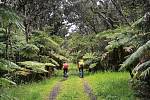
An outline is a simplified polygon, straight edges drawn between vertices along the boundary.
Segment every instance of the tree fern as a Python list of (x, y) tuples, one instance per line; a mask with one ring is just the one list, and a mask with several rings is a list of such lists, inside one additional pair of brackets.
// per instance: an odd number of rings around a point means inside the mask
[(47, 64), (43, 63), (42, 63), (34, 61), (26, 61), (22, 62), (18, 62), (19, 65), (25, 68), (30, 69), (32, 69), (29, 71), (37, 73), (45, 73), (49, 71), (45, 70), (45, 65), (47, 65), (51, 66), (49, 65), (53, 66), (54, 66), (54, 65), (50, 63), (45, 63)]
[(85, 66), (88, 66), (88, 68), (92, 68), (96, 66), (98, 64), (94, 61), (98, 59), (98, 57), (94, 54), (96, 53), (86, 53), (83, 57), (83, 58), (85, 62)]
[(136, 21), (130, 26), (133, 27), (134, 27), (139, 24), (144, 20), (144, 16), (142, 17)]
[(4, 59), (0, 59), (0, 70), (9, 71), (15, 71), (16, 69), (19, 70), (21, 69), (20, 66), (19, 66), (16, 64), (10, 61)]
[(139, 62), (140, 58), (142, 58), (142, 57), (146, 51), (150, 50), (150, 42), (149, 40), (146, 44), (140, 47), (139, 48), (139, 49), (130, 56), (122, 65), (120, 69), (120, 70), (126, 68), (131, 68), (131, 69), (135, 67)]
[(16, 83), (8, 79), (4, 78), (0, 78), (0, 88), (2, 86), (3, 87), (7, 87), (11, 85), (16, 85)]
[[(2, 55), (4, 54), (5, 48), (5, 44), (2, 42), (0, 42), (0, 55)], [(3, 56), (0, 57), (1, 58)]]
[(89, 68), (92, 68), (96, 66), (97, 64), (98, 63), (93, 63), (89, 65)]
[(23, 20), (22, 22), (21, 17), (18, 16), (14, 11), (9, 8), (0, 8), (0, 14), (2, 19), (3, 27), (6, 27), (11, 23), (15, 25), (20, 29), (24, 31), (24, 29), (25, 29), (23, 25)]
[(96, 59), (98, 57), (94, 55), (96, 54), (94, 53), (86, 53), (83, 57), (83, 59)]
[(47, 50), (52, 51), (50, 50), (57, 51), (57, 53), (60, 49), (59, 44), (56, 42), (44, 32), (42, 31), (38, 32), (40, 31), (36, 31), (35, 33), (34, 31), (32, 38), (30, 42), (37, 46), (38, 48), (42, 48), (43, 51), (41, 52), (46, 52)]
[(143, 77), (147, 77), (145, 76), (149, 75), (150, 67), (150, 61), (147, 61), (141, 64), (142, 65), (137, 66), (133, 69), (133, 73), (135, 76), (133, 77), (138, 77), (136, 78)]
[(62, 55), (61, 55), (54, 53), (52, 54), (50, 55), (52, 55), (56, 58), (62, 61), (65, 60), (69, 61), (69, 59)]
[(58, 62), (51, 58), (50, 60), (51, 62), (52, 63), (57, 66), (60, 66)]
[(150, 65), (146, 70), (141, 73), (140, 77), (145, 78), (150, 75)]
[(31, 58), (37, 55), (39, 51), (39, 48), (36, 46), (32, 44), (27, 44), (26, 46), (22, 48), (21, 53), (22, 56), (29, 58)]

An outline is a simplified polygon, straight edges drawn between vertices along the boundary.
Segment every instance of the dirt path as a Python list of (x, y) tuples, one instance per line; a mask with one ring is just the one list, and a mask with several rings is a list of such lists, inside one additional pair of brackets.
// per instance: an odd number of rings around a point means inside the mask
[(88, 95), (90, 98), (90, 100), (97, 100), (97, 98), (94, 94), (92, 90), (87, 81), (83, 79), (84, 90)]
[(66, 78), (65, 78), (61, 80), (55, 85), (50, 93), (49, 100), (56, 100), (57, 95), (59, 94), (62, 82), (66, 80)]

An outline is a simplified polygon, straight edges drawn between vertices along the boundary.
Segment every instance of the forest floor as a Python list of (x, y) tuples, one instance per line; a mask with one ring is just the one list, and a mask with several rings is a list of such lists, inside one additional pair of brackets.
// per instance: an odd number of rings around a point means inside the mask
[(78, 71), (75, 65), (71, 65), (71, 67), (69, 70), (69, 77), (66, 79), (63, 78), (63, 72), (61, 71), (55, 72), (56, 76), (50, 79), (42, 81), (43, 82), (29, 84), (25, 85), (18, 86), (13, 88), (9, 88), (2, 93), (8, 94), (7, 95), (7, 99), (6, 97), (3, 99), (0, 98), (0, 100), (10, 100), (9, 98), (15, 98), (11, 100), (136, 100), (135, 96), (134, 96), (133, 92), (130, 88), (128, 84), (128, 82), (130, 78), (129, 74), (125, 72), (104, 72), (90, 73), (86, 71), (85, 70), (84, 78), (79, 78)]

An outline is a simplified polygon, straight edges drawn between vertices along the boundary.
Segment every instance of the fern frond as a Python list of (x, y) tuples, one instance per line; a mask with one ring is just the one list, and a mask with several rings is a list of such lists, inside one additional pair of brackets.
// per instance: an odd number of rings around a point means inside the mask
[(150, 42), (149, 40), (146, 44), (140, 47), (139, 48), (139, 49), (130, 56), (122, 65), (120, 69), (121, 70), (125, 68), (133, 68), (139, 63), (139, 59), (142, 58), (142, 57), (147, 50), (150, 50)]
[(149, 66), (146, 70), (141, 73), (140, 77), (146, 78), (150, 73), (150, 64)]
[(11, 23), (15, 25), (20, 29), (24, 31), (25, 31), (25, 28), (23, 24), (23, 19), (22, 21), (21, 17), (19, 17), (13, 10), (6, 8), (8, 9), (0, 8), (0, 13), (3, 23), (5, 23), (5, 27), (9, 24)]
[(130, 26), (133, 27), (134, 27), (140, 23), (144, 20), (144, 16), (142, 17), (136, 21)]
[(93, 59), (97, 58), (95, 55), (95, 53), (86, 53), (83, 57), (83, 59)]
[(0, 78), (0, 86), (5, 87), (7, 87), (11, 85), (16, 85), (16, 83), (8, 79), (4, 78)]
[(24, 57), (26, 57), (30, 58), (36, 56), (39, 51), (39, 48), (36, 46), (32, 44), (27, 44), (26, 46), (22, 48), (21, 53)]
[(17, 69), (20, 70), (21, 68), (21, 67), (14, 63), (8, 60), (2, 59), (0, 59), (0, 70), (9, 71), (13, 71)]
[(150, 61), (147, 61), (143, 63), (138, 66), (135, 67), (132, 72), (134, 75), (134, 77), (138, 78), (141, 77), (146, 77), (148, 74), (149, 73)]
[[(42, 63), (34, 61), (26, 61), (22, 62), (18, 62), (19, 65), (25, 68), (27, 68), (31, 69), (32, 72), (40, 73), (44, 73), (49, 71), (45, 70), (45, 65), (50, 65), (50, 63), (48, 63), (44, 64), (46, 63)], [(53, 65), (52, 63), (51, 65)]]

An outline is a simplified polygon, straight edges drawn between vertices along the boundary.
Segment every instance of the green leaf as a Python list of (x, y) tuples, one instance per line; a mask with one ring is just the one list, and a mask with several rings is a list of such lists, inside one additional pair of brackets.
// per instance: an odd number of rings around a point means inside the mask
[(5, 87), (7, 87), (11, 85), (16, 85), (16, 83), (8, 79), (4, 78), (0, 78), (0, 86)]

